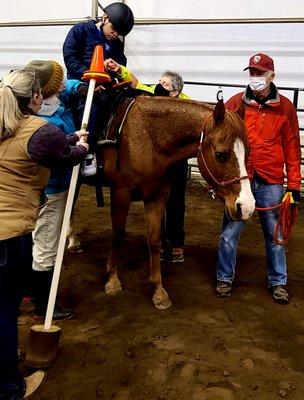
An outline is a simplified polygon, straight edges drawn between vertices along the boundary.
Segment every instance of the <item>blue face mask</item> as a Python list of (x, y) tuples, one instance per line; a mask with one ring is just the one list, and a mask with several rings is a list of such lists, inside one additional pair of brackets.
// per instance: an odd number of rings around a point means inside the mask
[(157, 96), (162, 96), (166, 97), (170, 96), (171, 91), (168, 90), (164, 88), (162, 84), (158, 83), (155, 87), (154, 94)]

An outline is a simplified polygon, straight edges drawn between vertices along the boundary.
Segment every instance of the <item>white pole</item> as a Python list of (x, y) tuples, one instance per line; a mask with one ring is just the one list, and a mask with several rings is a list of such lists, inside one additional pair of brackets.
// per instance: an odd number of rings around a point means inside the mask
[[(44, 325), (44, 330), (49, 330), (51, 327), (54, 310), (58, 287), (61, 270), (67, 235), (74, 197), (79, 171), (79, 164), (73, 168), (71, 180), (69, 188), (60, 236), (58, 248), (55, 263), (53, 277), (50, 292), (46, 314)], [(94, 79), (90, 79), (88, 91), (82, 120), (81, 129), (87, 130), (90, 112), (95, 88), (96, 80)]]

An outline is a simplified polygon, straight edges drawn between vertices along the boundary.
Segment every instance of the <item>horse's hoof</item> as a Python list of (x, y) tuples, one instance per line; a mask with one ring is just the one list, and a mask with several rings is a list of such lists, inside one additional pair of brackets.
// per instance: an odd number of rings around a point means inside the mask
[(169, 308), (172, 304), (172, 303), (168, 295), (165, 297), (161, 297), (161, 298), (154, 295), (152, 300), (156, 308), (161, 309), (165, 309)]
[(116, 281), (114, 282), (107, 282), (105, 286), (105, 293), (108, 295), (115, 295), (122, 291), (122, 287), (120, 281)]
[(79, 253), (83, 251), (83, 249), (79, 240), (70, 240), (67, 246), (67, 250), (72, 253)]
[(76, 245), (72, 245), (67, 247), (67, 251), (71, 253), (79, 253), (83, 252), (83, 247), (82, 249), (81, 243), (80, 243)]

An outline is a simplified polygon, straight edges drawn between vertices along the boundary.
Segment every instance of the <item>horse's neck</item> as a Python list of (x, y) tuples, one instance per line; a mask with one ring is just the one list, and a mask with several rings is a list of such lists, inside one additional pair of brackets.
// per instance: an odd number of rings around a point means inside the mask
[(181, 110), (181, 113), (176, 115), (176, 119), (168, 122), (170, 123), (165, 125), (169, 129), (163, 133), (160, 129), (154, 138), (154, 142), (156, 142), (161, 154), (166, 160), (169, 165), (196, 156), (197, 151), (201, 134), (203, 130), (207, 120), (211, 114), (211, 110), (198, 108), (192, 111), (190, 110)]

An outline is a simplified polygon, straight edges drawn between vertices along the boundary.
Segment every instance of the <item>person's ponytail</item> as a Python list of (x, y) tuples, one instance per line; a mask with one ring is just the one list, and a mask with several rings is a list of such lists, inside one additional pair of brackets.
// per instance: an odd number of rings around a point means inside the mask
[(24, 116), (26, 110), (32, 98), (33, 92), (39, 90), (40, 86), (35, 77), (34, 71), (30, 70), (13, 70), (0, 81), (0, 141), (13, 136), (18, 128), (20, 121)]
[(0, 139), (1, 141), (9, 137), (12, 137), (18, 127), (20, 120), (23, 116), (22, 112), (19, 108), (17, 100), (13, 93), (11, 87), (8, 85), (3, 86), (0, 82)]

